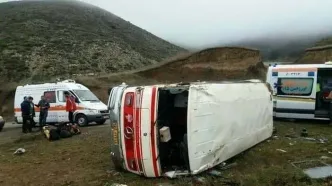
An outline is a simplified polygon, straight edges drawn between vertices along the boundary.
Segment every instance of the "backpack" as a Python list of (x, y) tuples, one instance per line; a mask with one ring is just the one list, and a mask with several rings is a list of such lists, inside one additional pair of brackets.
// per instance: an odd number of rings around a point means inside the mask
[(49, 141), (53, 141), (61, 139), (60, 138), (60, 137), (56, 129), (52, 129), (47, 126), (44, 126), (43, 128), (43, 132), (45, 136)]
[(60, 137), (63, 138), (67, 138), (72, 137), (72, 135), (70, 131), (66, 130), (61, 130), (60, 133)]
[(56, 129), (51, 129), (50, 132), (50, 136), (49, 140), (52, 141), (59, 140), (60, 139), (60, 135), (58, 133)]

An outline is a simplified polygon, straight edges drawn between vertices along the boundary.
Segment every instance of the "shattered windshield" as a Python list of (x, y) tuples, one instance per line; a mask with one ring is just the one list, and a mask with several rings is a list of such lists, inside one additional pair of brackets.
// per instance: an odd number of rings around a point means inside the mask
[(73, 92), (77, 95), (80, 100), (85, 101), (101, 101), (89, 90), (73, 90)]

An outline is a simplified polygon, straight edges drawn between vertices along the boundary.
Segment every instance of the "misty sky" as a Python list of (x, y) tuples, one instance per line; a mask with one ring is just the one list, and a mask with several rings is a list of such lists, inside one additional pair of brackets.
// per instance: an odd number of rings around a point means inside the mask
[(158, 36), (175, 43), (195, 47), (206, 45), (221, 44), (252, 37), (256, 37), (269, 35), (270, 36), (282, 34), (301, 35), (301, 34), (326, 32), (332, 29), (332, 15), (331, 10), (332, 4), (332, 0), (81, 0), (105, 9), (142, 28)]

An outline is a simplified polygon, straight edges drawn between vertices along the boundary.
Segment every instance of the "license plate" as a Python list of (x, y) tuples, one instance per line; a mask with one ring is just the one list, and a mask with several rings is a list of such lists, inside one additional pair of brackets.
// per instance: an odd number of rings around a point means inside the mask
[(113, 141), (114, 145), (118, 145), (118, 131), (117, 127), (114, 127), (112, 130), (113, 137)]
[(109, 119), (109, 116), (103, 116), (104, 119)]

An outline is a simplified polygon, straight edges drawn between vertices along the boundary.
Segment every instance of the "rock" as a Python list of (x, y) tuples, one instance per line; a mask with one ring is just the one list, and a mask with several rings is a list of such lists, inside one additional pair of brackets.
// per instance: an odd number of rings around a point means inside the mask
[(303, 128), (300, 135), (302, 136), (300, 137), (308, 137), (308, 134), (307, 129)]
[(25, 153), (27, 151), (23, 148), (19, 148), (13, 153), (16, 155), (21, 155)]
[(206, 180), (204, 177), (194, 177), (194, 182), (200, 184), (206, 184), (207, 181)]
[(156, 184), (156, 186), (173, 186), (173, 184), (167, 183), (160, 183)]
[(282, 149), (276, 149), (276, 150), (284, 153), (286, 152), (288, 152)]
[(330, 157), (326, 156), (322, 156), (319, 158), (324, 159), (330, 159)]
[(211, 170), (207, 172), (209, 173), (207, 174), (209, 174), (213, 176), (221, 176), (222, 174), (222, 173), (216, 170)]

